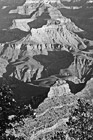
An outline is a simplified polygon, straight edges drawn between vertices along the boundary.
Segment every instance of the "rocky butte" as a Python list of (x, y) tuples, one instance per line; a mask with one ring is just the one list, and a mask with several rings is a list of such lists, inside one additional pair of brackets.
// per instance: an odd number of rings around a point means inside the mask
[[(39, 140), (39, 138), (43, 138), (49, 134), (54, 132), (59, 129), (65, 129), (62, 127), (66, 126), (66, 121), (68, 118), (70, 108), (76, 105), (78, 98), (84, 98), (93, 101), (93, 94), (92, 96), (93, 88), (92, 86), (93, 82), (92, 75), (93, 77), (93, 40), (91, 40), (81, 36), (85, 35), (85, 31), (79, 27), (69, 18), (65, 17), (62, 13), (62, 9), (71, 9), (71, 4), (76, 6), (77, 5), (81, 6), (82, 10), (82, 1), (58, 0), (26, 0), (23, 5), (10, 9), (8, 15), (19, 15), (21, 18), (16, 18), (12, 20), (11, 24), (6, 31), (7, 35), (10, 32), (14, 33), (21, 32), (24, 36), (19, 39), (14, 39), (10, 41), (1, 41), (0, 46), (0, 84), (5, 83), (9, 84), (12, 89), (14, 93), (14, 97), (18, 102), (31, 103), (30, 99), (38, 96), (39, 95), (45, 95), (43, 101), (36, 106), (32, 105), (33, 108), (36, 109), (36, 119), (29, 118), (25, 120), (25, 124), (22, 128), (18, 127), (18, 130), (20, 130), (17, 135), (19, 136), (23, 133), (25, 140)], [(39, 99), (35, 98), (36, 102)], [(86, 5), (88, 2), (83, 3)], [(73, 7), (72, 10), (76, 10)], [(5, 8), (1, 10), (5, 10)]]

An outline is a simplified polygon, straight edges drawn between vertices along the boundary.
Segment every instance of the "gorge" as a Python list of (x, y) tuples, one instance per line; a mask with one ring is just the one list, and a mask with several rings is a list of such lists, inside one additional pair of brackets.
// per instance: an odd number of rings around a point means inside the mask
[(92, 102), (93, 102), (93, 50), (93, 10), (93, 3), (88, 0), (28, 0), (23, 0), (17, 1), (13, 0), (1, 1), (0, 2), (0, 86), (4, 84), (8, 85), (12, 90), (14, 94), (14, 98), (19, 105), (25, 104), (27, 105), (31, 104), (31, 106), (36, 112), (36, 119), (29, 118), (25, 120), (25, 124), (22, 128), (18, 127), (19, 133), (18, 131), (18, 135), (24, 134), (25, 140), (39, 140), (39, 138), (44, 136), (49, 133), (57, 130), (55, 129), (63, 129), (65, 123), (66, 126), (65, 118), (66, 119), (68, 118), (69, 110), (75, 106), (77, 102), (78, 98), (83, 98)]
[[(11, 81), (8, 80), (8, 84), (12, 87), (16, 87), (10, 84), (16, 85), (17, 84), (12, 82), (17, 80), (24, 82), (25, 87), (31, 95), (36, 93), (36, 87), (34, 91), (33, 90), (29, 91), (27, 87), (32, 86), (31, 89), (35, 86), (34, 84), (36, 83), (36, 86), (43, 86), (50, 88), (55, 83), (58, 78), (62, 79), (71, 80), (68, 76), (77, 77), (81, 83), (86, 81), (84, 79), (92, 69), (93, 62), (92, 53), (90, 50), (86, 51), (88, 47), (92, 47), (91, 40), (81, 38), (78, 34), (83, 34), (84, 31), (76, 26), (71, 20), (63, 16), (61, 10), (67, 9), (67, 3), (59, 1), (39, 1), (27, 0), (24, 4), (13, 9), (9, 11), (9, 15), (11, 18), (11, 14), (17, 14), (20, 18), (13, 19), (12, 26), (8, 27), (5, 31), (1, 30), (2, 34), (6, 34), (10, 36), (9, 38), (13, 39), (9, 32), (15, 34), (15, 31), (18, 31), (17, 36), (21, 33), (24, 35), (20, 35), (21, 39), (17, 39), (13, 40), (7, 42), (8, 36), (6, 42), (2, 39), (0, 46), (0, 66), (1, 64), (0, 73), (1, 77), (8, 79), (16, 79)], [(20, 85), (20, 89), (17, 94), (20, 92), (20, 99), (21, 99), (23, 91), (21, 91), (23, 86)], [(67, 70), (68, 74), (64, 77)], [(54, 80), (51, 76), (55, 76)], [(26, 91), (25, 94), (29, 97)], [(48, 80), (45, 79), (49, 76)], [(43, 78), (43, 81), (39, 80)], [(7, 7), (6, 8), (8, 11)], [(41, 88), (40, 91), (41, 93)]]

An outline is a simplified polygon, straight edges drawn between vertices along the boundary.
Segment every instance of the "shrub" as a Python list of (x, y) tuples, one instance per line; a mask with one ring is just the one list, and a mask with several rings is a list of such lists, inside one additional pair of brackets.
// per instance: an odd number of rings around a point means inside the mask
[(3, 136), (2, 136), (0, 140), (26, 140), (22, 137), (16, 137), (12, 135), (7, 136), (5, 135)]
[[(29, 116), (35, 117), (34, 115), (34, 111), (29, 104), (27, 107), (26, 105), (18, 106), (16, 102), (13, 97), (13, 93), (9, 86), (3, 85), (4, 86), (0, 87), (0, 136), (2, 136), (2, 140), (4, 135), (4, 139), (5, 139), (8, 140), (8, 139), (10, 140), (14, 139), (13, 136), (12, 136), (7, 137), (7, 139), (5, 137), (5, 133), (6, 129), (10, 128), (11, 129), (13, 125), (12, 124), (16, 122), (18, 122), (19, 124), (20, 121), (24, 123), (23, 120), (23, 118), (25, 118)], [(9, 137), (10, 137), (12, 138), (10, 139)]]
[(5, 132), (6, 128), (6, 126), (7, 128), (9, 123), (8, 116), (11, 115), (12, 112), (13, 114), (15, 105), (15, 100), (12, 98), (13, 94), (10, 88), (8, 87), (10, 86), (2, 86), (0, 89), (0, 125), (1, 123), (0, 128), (0, 135)]
[(79, 99), (78, 102), (77, 108), (74, 108), (76, 109), (72, 111), (70, 117), (69, 116), (69, 121), (67, 122), (68, 128), (69, 128), (68, 133), (70, 137), (70, 138), (74, 138), (74, 140), (93, 140), (93, 105), (89, 103)]
[(66, 140), (65, 135), (65, 133), (61, 132), (57, 132), (52, 138), (51, 136), (51, 140)]
[[(68, 128), (67, 132), (63, 133), (64, 132), (57, 132), (52, 138), (51, 136), (51, 140), (69, 140), (67, 139), (72, 140), (93, 140), (93, 105), (88, 102), (84, 101), (86, 100), (80, 100), (79, 98), (77, 106), (72, 110), (71, 108), (71, 113), (69, 117), (69, 119), (67, 123)], [(68, 138), (65, 137), (67, 136)]]

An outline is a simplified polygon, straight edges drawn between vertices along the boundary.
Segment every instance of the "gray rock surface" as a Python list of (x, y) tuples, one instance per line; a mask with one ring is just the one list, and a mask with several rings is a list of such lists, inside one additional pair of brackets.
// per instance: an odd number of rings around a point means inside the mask
[[(24, 31), (28, 34), (19, 40), (15, 40), (11, 42), (0, 43), (0, 76), (8, 80), (8, 83), (11, 83), (11, 87), (18, 88), (18, 90), (24, 92), (32, 86), (36, 89), (38, 87), (49, 88), (49, 92), (47, 94), (47, 98), (40, 104), (36, 110), (36, 118), (32, 119), (31, 117), (24, 119), (25, 124), (22, 126), (17, 125), (16, 130), (12, 129), (8, 132), (17, 136), (24, 136), (25, 140), (39, 140), (41, 137), (41, 140), (50, 140), (50, 136), (53, 135), (57, 131), (63, 130), (64, 132), (67, 129), (66, 122), (70, 113), (70, 110), (76, 106), (78, 98), (89, 100), (93, 103), (93, 45), (93, 41), (86, 38), (80, 36), (84, 30), (77, 27), (71, 19), (67, 18), (60, 13), (60, 8), (66, 8), (74, 10), (82, 7), (82, 1), (70, 0), (27, 0), (22, 6), (17, 6), (17, 8), (9, 11), (9, 14), (17, 14), (24, 17), (17, 19), (17, 18), (12, 21), (12, 25), (9, 29), (9, 31), (18, 30)], [(70, 85), (67, 82), (67, 80), (71, 82), (75, 85), (75, 84), (86, 83), (85, 87), (75, 95), (71, 93)], [(40, 17), (45, 21), (46, 19), (46, 24), (41, 27), (34, 27), (34, 25)], [(74, 7), (74, 4), (79, 4), (79, 7)], [(43, 14), (48, 15), (48, 18), (42, 16)], [(72, 7), (67, 5), (72, 4)], [(23, 82), (20, 87), (20, 83)], [(84, 2), (84, 7), (86, 4)], [(26, 92), (31, 92), (31, 90)], [(23, 97), (25, 95), (22, 93)], [(29, 93), (29, 97), (31, 96)], [(28, 88), (25, 87), (28, 86)]]

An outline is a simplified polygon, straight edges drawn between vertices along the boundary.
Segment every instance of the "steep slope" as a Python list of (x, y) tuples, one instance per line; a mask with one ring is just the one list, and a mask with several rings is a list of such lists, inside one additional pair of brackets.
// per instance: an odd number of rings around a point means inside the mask
[[(24, 139), (31, 140), (48, 140), (46, 139), (51, 140), (51, 138), (55, 133), (56, 132), (67, 132), (68, 129), (67, 126), (66, 122), (68, 122), (68, 119), (71, 109), (75, 109), (73, 108), (77, 107), (77, 100), (80, 98), (85, 99), (86, 102), (89, 101), (93, 103), (93, 96), (92, 91), (93, 93), (93, 86), (92, 88), (93, 83), (93, 79), (91, 79), (87, 84), (86, 88), (80, 92), (75, 95), (74, 95), (68, 90), (67, 89), (68, 85), (65, 83), (62, 89), (62, 83), (59, 83), (58, 89), (55, 84), (54, 89), (54, 91), (51, 87), (48, 98), (44, 100), (44, 102), (40, 104), (38, 108), (35, 110), (36, 116), (34, 119), (30, 117), (25, 119), (24, 120), (25, 124), (22, 126), (16, 125), (16, 131), (10, 130), (11, 134), (12, 134), (18, 137), (23, 136), (24, 136)], [(50, 91), (51, 93), (52, 96), (50, 96)], [(55, 95), (54, 93), (55, 90)], [(68, 139), (68, 134), (67, 137)], [(56, 90), (57, 89), (59, 90)], [(54, 92), (51, 92), (52, 91)], [(8, 132), (9, 134), (9, 131)]]
[[(22, 19), (15, 19), (14, 18), (12, 27), (9, 28), (10, 31), (13, 31), (15, 29), (19, 29), (25, 32), (27, 32), (27, 36), (19, 40), (17, 40), (0, 44), (0, 55), (1, 63), (0, 76), (6, 78), (12, 77), (25, 82), (30, 82), (30, 84), (36, 84), (37, 86), (50, 87), (54, 84), (56, 80), (55, 80), (51, 82), (51, 75), (54, 76), (55, 74), (56, 78), (64, 78), (71, 80), (68, 76), (75, 77), (80, 81), (78, 82), (83, 82), (85, 81), (85, 77), (89, 75), (91, 77), (93, 73), (92, 72), (93, 61), (91, 47), (93, 43), (93, 42), (89, 40), (84, 38), (84, 39), (79, 36), (78, 34), (83, 32), (83, 30), (79, 28), (69, 19), (63, 16), (60, 11), (60, 6), (59, 8), (60, 1), (37, 1), (27, 0), (22, 6), (16, 7), (18, 8), (9, 12), (10, 14), (15, 13), (26, 16), (26, 18)], [(34, 26), (34, 22), (35, 24), (39, 18), (41, 19), (46, 18), (46, 22), (45, 23), (42, 27), (38, 27), (38, 24), (35, 28)], [(46, 82), (46, 79), (42, 82), (37, 80), (41, 78), (47, 78), (48, 76), (49, 78)], [(61, 4), (61, 9), (63, 6), (63, 4)], [(47, 15), (47, 18), (43, 17)]]
[(23, 135), (25, 140), (50, 140), (52, 135), (57, 131), (65, 131), (67, 128), (66, 122), (70, 113), (71, 108), (75, 108), (78, 98), (83, 98), (93, 103), (93, 55), (93, 41), (80, 36), (85, 32), (74, 24), (71, 19), (65, 17), (62, 13), (62, 9), (71, 10), (72, 5), (72, 11), (74, 6), (82, 6), (83, 3), (86, 8), (86, 1), (83, 2), (79, 0), (78, 1), (74, 0), (73, 1), (69, 0), (27, 0), (23, 5), (17, 7), (16, 9), (10, 10), (9, 14), (17, 14), (24, 17), (13, 19), (12, 24), (6, 31), (7, 33), (15, 30), (19, 30), (26, 33), (24, 37), (10, 41), (6, 41), (0, 44), (0, 82), (9, 84), (12, 89), (14, 93), (14, 97), (17, 101), (17, 103), (31, 104), (32, 108), (34, 108), (36, 113), (36, 118), (32, 119), (31, 117), (24, 119), (24, 125), (22, 126), (15, 124), (16, 130), (12, 129), (8, 130), (7, 134), (11, 133), (19, 137)]
[[(41, 72), (45, 69), (42, 65), (41, 59), (40, 61), (38, 56), (41, 55), (40, 57), (44, 59), (44, 57), (48, 55), (49, 57), (49, 52), (53, 51), (57, 51), (56, 54), (55, 52), (51, 53), (52, 55), (55, 54), (55, 57), (53, 58), (54, 60), (57, 55), (57, 53), (58, 51), (58, 54), (62, 55), (64, 50), (67, 51), (65, 54), (70, 51), (71, 53), (72, 51), (74, 55), (80, 51), (78, 50), (86, 49), (87, 47), (83, 40), (78, 36), (74, 34), (71, 30), (67, 29), (68, 25), (63, 25), (62, 27), (61, 22), (59, 25), (55, 25), (55, 24), (50, 22), (49, 25), (43, 27), (38, 29), (32, 29), (30, 34), (25, 38), (17, 42), (9, 44), (3, 44), (3, 47), (1, 47), (1, 58), (5, 59), (8, 62), (6, 63), (10, 63), (14, 66), (18, 67), (20, 68), (17, 68), (16, 72), (19, 73), (17, 79), (19, 76), (21, 81), (21, 76), (22, 77), (24, 77), (25, 73), (25, 72), (28, 73), (29, 77), (30, 80), (31, 78), (31, 76), (29, 74), (33, 73), (32, 76), (32, 78), (34, 74), (37, 73), (36, 75), (38, 75), (36, 79), (40, 78), (39, 73), (41, 76)], [(50, 64), (46, 65), (46, 67), (48, 67), (52, 68), (53, 59)], [(67, 60), (71, 65), (71, 63), (73, 60), (71, 55), (69, 55), (71, 62)], [(20, 72), (21, 70), (24, 74), (20, 74), (19, 70)], [(60, 73), (58, 69), (57, 73), (53, 73), (56, 74)], [(61, 58), (57, 61), (61, 62)], [(65, 61), (65, 57), (63, 60), (63, 64)], [(35, 59), (40, 62), (38, 62), (38, 63), (34, 60)], [(43, 64), (43, 65), (47, 64), (46, 61)], [(12, 74), (13, 71), (10, 71), (12, 72), (8, 75)], [(58, 63), (61, 69), (60, 63)], [(31, 72), (33, 68), (34, 72)], [(81, 54), (82, 55), (83, 55), (82, 51)], [(47, 65), (51, 65), (51, 67), (49, 66)], [(34, 58), (31, 57), (35, 56)], [(24, 81), (27, 79), (23, 78), (22, 79), (26, 79)], [(86, 56), (85, 56), (86, 58), (88, 57)], [(39, 72), (36, 71), (39, 70)], [(63, 67), (66, 68), (68, 67)]]
[[(80, 33), (79, 35), (83, 38), (87, 38), (91, 40), (93, 40), (93, 29), (92, 31), (93, 27), (93, 18), (92, 20), (93, 14), (93, 2), (88, 0), (82, 0), (78, 1), (78, 0), (75, 2), (73, 0), (70, 2), (62, 2), (64, 5), (68, 7), (68, 9), (64, 8), (61, 8), (59, 9), (62, 14), (67, 17), (71, 19), (76, 25), (84, 30), (83, 34)], [(74, 8), (77, 7), (77, 9)]]

